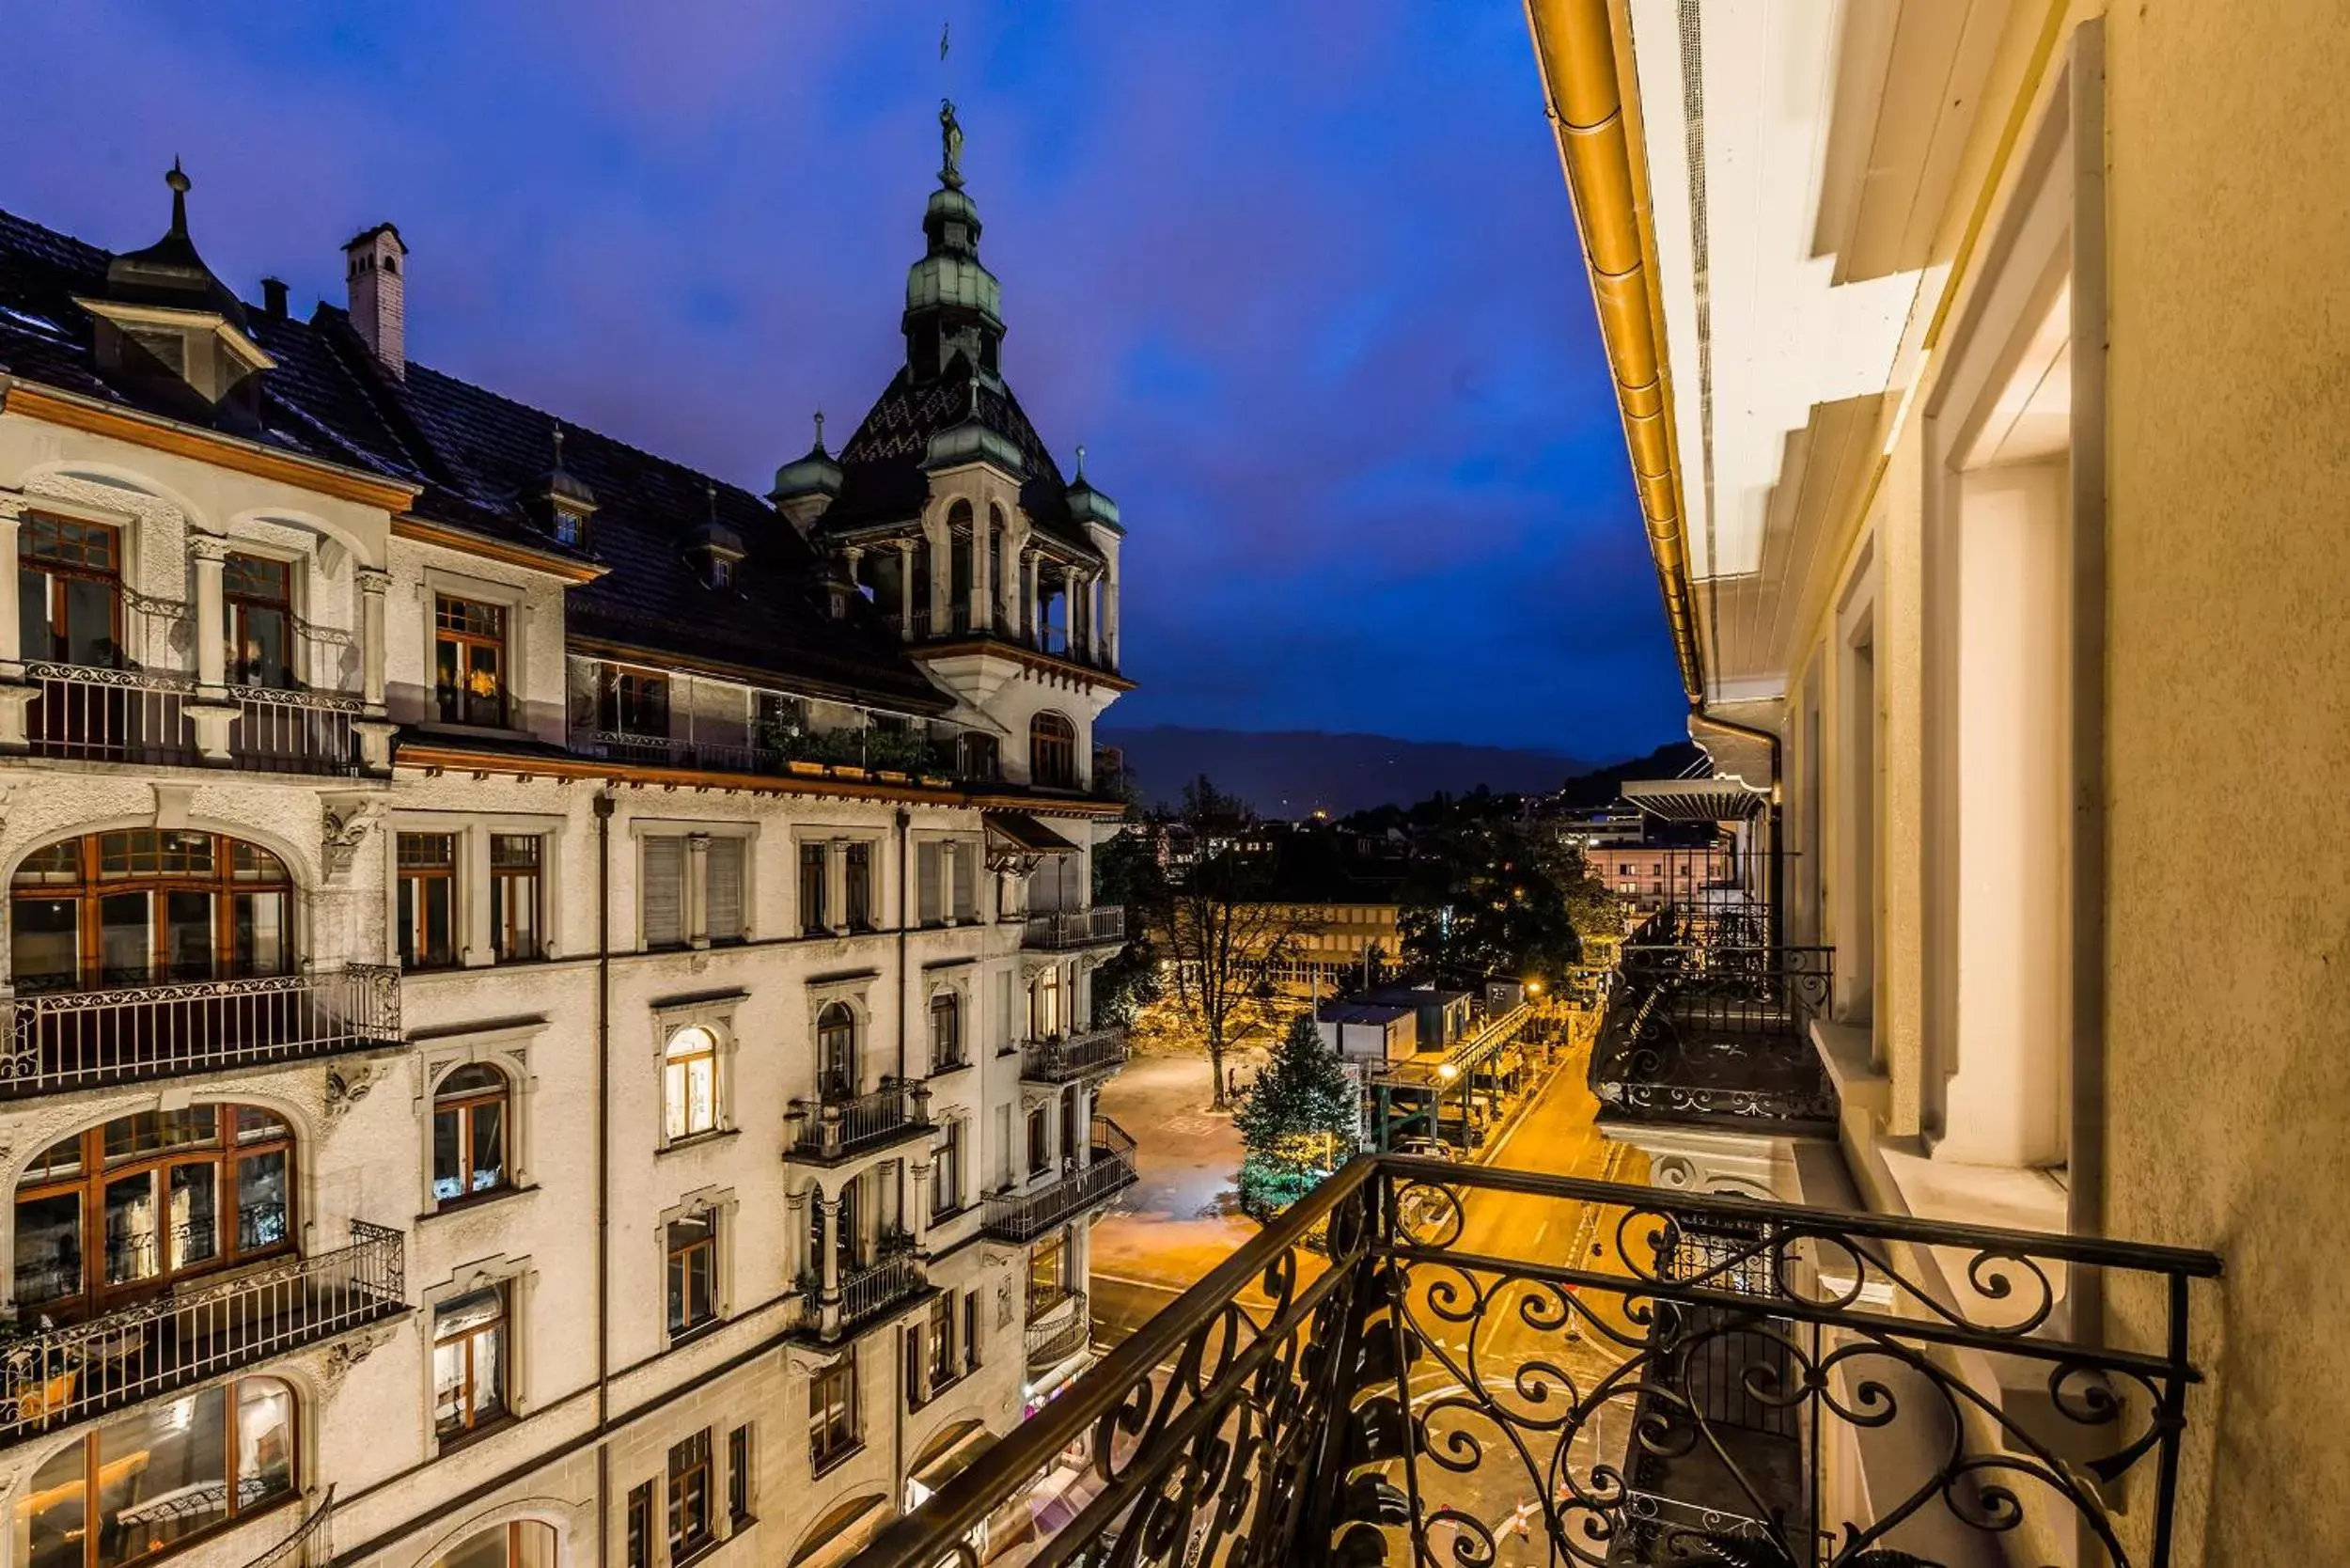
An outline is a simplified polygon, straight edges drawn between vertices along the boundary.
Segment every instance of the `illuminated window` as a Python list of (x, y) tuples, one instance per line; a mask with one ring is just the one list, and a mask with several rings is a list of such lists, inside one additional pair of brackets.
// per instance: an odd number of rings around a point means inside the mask
[(209, 833), (133, 828), (51, 843), (21, 862), (11, 884), (12, 975), (19, 991), (68, 990), (275, 975), (291, 969), (292, 889), (287, 870), (274, 855), (258, 846)]
[(456, 914), (456, 837), (449, 834), (399, 833), (397, 841), (400, 961), (404, 969), (429, 969), (451, 966), (456, 961), (454, 935)]
[(669, 1142), (715, 1131), (719, 1124), (717, 1040), (711, 1030), (697, 1025), (680, 1028), (669, 1040), (665, 1055), (664, 1079), (666, 1133)]
[(434, 1421), (436, 1436), (445, 1442), (502, 1419), (508, 1413), (509, 1348), (507, 1294), (503, 1286), (471, 1294), (438, 1307), (434, 1316), (433, 1367), (435, 1387)]
[(507, 1077), (494, 1067), (475, 1064), (456, 1068), (442, 1080), (434, 1095), (432, 1135), (432, 1192), (436, 1203), (446, 1204), (508, 1186), (510, 1180), (508, 1151), (508, 1133), (510, 1121), (510, 1097)]
[(540, 918), (543, 840), (536, 836), (499, 834), (491, 836), (491, 910), (493, 951), (498, 963), (535, 959), (541, 955)]
[(39, 1467), (18, 1504), (19, 1529), (28, 1531), (25, 1560), (39, 1568), (124, 1568), (292, 1499), (296, 1494), (297, 1405), (293, 1391), (277, 1378), (250, 1376), (159, 1403), (82, 1434)]
[(554, 1527), (537, 1520), (521, 1520), (492, 1528), (471, 1536), (439, 1560), (432, 1568), (557, 1568), (557, 1538)]
[(817, 1024), (820, 1097), (826, 1100), (842, 1100), (854, 1096), (857, 1085), (854, 1014), (845, 1003), (836, 1002), (826, 1005), (820, 1013)]
[(507, 609), (502, 605), (449, 595), (436, 597), (434, 653), (438, 717), (447, 723), (501, 728), (508, 723), (508, 693)]

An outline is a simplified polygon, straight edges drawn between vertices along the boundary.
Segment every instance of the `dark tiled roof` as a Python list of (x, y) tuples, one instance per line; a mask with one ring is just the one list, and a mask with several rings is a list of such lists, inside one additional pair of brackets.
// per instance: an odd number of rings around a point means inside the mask
[[(902, 367), (842, 450), (839, 460), (843, 477), (841, 494), (822, 520), (826, 530), (915, 518), (927, 493), (922, 463), (932, 436), (961, 424), (969, 411), (972, 370), (967, 359), (958, 355), (938, 379), (917, 384)], [(1052, 455), (1007, 385), (983, 377), (979, 394), (980, 423), (1013, 444), (1021, 452), (1027, 474), (1020, 494), (1021, 505), (1038, 527), (1089, 556), (1094, 548), (1070, 514), (1066, 483)]]
[[(811, 687), (912, 711), (944, 711), (949, 704), (860, 602), (844, 623), (823, 615), (816, 557), (793, 528), (750, 492), (566, 423), (563, 468), (590, 486), (598, 503), (588, 539), (605, 575), (569, 591), (566, 619), (577, 635), (770, 674), (781, 684)], [(307, 322), (247, 310), (251, 336), (277, 365), (263, 374), (259, 440), (419, 488), (415, 515), (476, 534), (566, 555), (541, 525), (533, 505), (552, 460), (554, 416), (412, 362), (403, 382), (384, 373), (341, 310), (322, 305)], [(140, 407), (138, 393), (102, 378), (93, 357), (93, 324), (72, 297), (103, 292), (109, 253), (0, 211), (0, 371), (126, 407)], [(683, 551), (685, 537), (711, 518), (714, 514), (748, 543), (728, 588), (712, 589)], [(1035, 437), (1014, 407), (1008, 417)]]

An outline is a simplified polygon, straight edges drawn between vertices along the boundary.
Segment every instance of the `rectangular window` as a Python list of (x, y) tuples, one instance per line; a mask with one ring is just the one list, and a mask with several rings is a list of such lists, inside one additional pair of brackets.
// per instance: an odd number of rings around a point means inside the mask
[(807, 934), (816, 934), (829, 931), (826, 905), (826, 886), (828, 876), (829, 845), (820, 843), (803, 843), (800, 849), (799, 900), (802, 930)]
[(121, 648), (120, 545), (116, 528), (31, 514), (24, 519), (19, 533), (21, 651), (24, 659), (115, 668), (124, 661)]
[(714, 1541), (713, 1520), (713, 1446), (710, 1429), (703, 1429), (670, 1448), (668, 1459), (668, 1544), (670, 1563), (681, 1562)]
[(732, 1429), (728, 1440), (728, 1515), (732, 1526), (738, 1529), (750, 1521), (754, 1492), (752, 1471), (752, 1429), (748, 1424)]
[(497, 963), (535, 959), (541, 955), (540, 926), (542, 839), (535, 836), (500, 834), (491, 837), (492, 902), (492, 941)]
[(960, 1206), (962, 1184), (963, 1120), (958, 1118), (946, 1121), (944, 1141), (934, 1152), (932, 1167), (933, 1178), (932, 1213), (935, 1217), (951, 1214)]
[(918, 922), (924, 926), (938, 925), (944, 919), (941, 877), (942, 845), (934, 840), (917, 845), (917, 892)]
[(684, 887), (685, 841), (677, 836), (647, 837), (642, 843), (643, 886), (641, 892), (642, 947), (648, 950), (685, 945)]
[(854, 931), (870, 931), (874, 929), (872, 888), (872, 845), (857, 841), (845, 847), (845, 918), (848, 929)]
[(400, 832), (397, 840), (400, 960), (403, 969), (445, 968), (455, 963), (453, 937), (455, 916), (455, 835)]
[(434, 1421), (436, 1437), (443, 1441), (460, 1437), (503, 1418), (508, 1413), (507, 1299), (503, 1286), (468, 1294), (437, 1308), (434, 1316), (433, 1361), (435, 1392)]
[(285, 690), (294, 686), (290, 566), (287, 562), (231, 553), (225, 561), (223, 574), (223, 628), (227, 645), (225, 666), (230, 683)]
[(956, 1344), (958, 1322), (955, 1295), (951, 1293), (943, 1293), (932, 1299), (929, 1309), (928, 1336), (929, 1362), (927, 1370), (929, 1390), (935, 1392), (952, 1383), (959, 1374), (960, 1359)]
[(626, 1532), (626, 1568), (650, 1568), (650, 1537), (652, 1526), (653, 1484), (648, 1482), (631, 1489), (627, 1501)]
[(1050, 1167), (1049, 1122), (1045, 1108), (1040, 1106), (1029, 1110), (1027, 1121), (1028, 1168), (1031, 1175), (1044, 1172)]
[(669, 679), (664, 674), (606, 666), (599, 668), (597, 727), (605, 733), (666, 741), (669, 734)]
[(449, 595), (438, 595), (435, 607), (435, 682), (439, 716), (442, 722), (496, 728), (508, 724), (507, 612), (505, 606)]
[(856, 1450), (860, 1443), (855, 1353), (853, 1349), (838, 1363), (816, 1373), (809, 1384), (811, 1455), (814, 1467), (821, 1472)]
[(744, 872), (746, 843), (742, 839), (713, 838), (709, 841), (705, 860), (707, 880), (705, 919), (707, 938), (713, 943), (738, 942), (744, 936)]
[(979, 1347), (979, 1291), (964, 1292), (962, 1300), (963, 1343), (964, 1369), (966, 1372), (978, 1370), (980, 1365)]
[(958, 843), (951, 846), (951, 914), (956, 922), (969, 922), (976, 918), (976, 886), (977, 845)]
[(717, 1315), (715, 1287), (716, 1257), (715, 1216), (701, 1213), (673, 1221), (666, 1228), (667, 1275), (667, 1318), (670, 1335), (679, 1336), (713, 1321)]

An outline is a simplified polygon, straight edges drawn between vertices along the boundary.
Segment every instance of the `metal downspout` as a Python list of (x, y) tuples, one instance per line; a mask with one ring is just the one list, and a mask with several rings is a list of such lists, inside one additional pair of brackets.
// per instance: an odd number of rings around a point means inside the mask
[(608, 1318), (609, 1311), (610, 1046), (610, 826), (616, 802), (607, 791), (591, 797), (597, 830), (596, 1097), (595, 1101), (597, 1296), (596, 1317), (597, 1546), (598, 1564), (608, 1568), (610, 1553), (608, 1407), (609, 1372)]

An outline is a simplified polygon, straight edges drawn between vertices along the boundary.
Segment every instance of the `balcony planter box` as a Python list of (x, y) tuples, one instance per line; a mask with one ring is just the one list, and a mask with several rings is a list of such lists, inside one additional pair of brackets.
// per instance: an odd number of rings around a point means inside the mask
[(904, 773), (887, 769), (875, 770), (874, 776), (884, 782), (898, 784), (905, 784), (911, 782), (911, 776)]
[(920, 776), (918, 780), (923, 786), (935, 789), (948, 789), (952, 787), (951, 780), (945, 777), (926, 774)]
[(787, 760), (785, 765), (791, 773), (801, 776), (821, 776), (826, 772), (826, 765), (819, 761), (793, 759)]
[(861, 780), (868, 777), (867, 770), (861, 767), (845, 764), (834, 764), (831, 768), (832, 774), (837, 777), (854, 780)]

